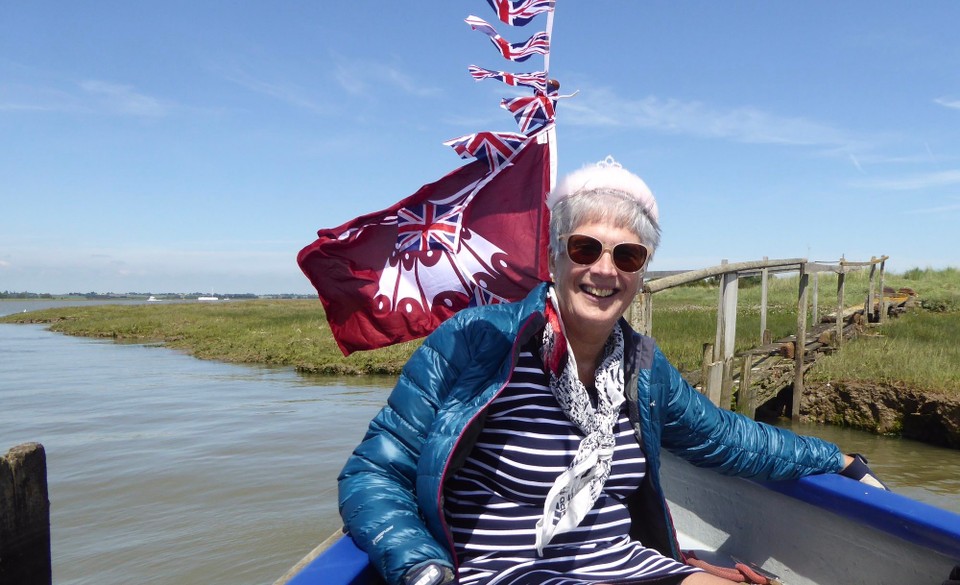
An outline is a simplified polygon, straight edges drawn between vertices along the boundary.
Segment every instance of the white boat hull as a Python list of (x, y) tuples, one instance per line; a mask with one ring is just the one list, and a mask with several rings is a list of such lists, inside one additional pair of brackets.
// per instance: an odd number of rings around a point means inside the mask
[[(960, 559), (960, 521), (956, 515), (837, 476), (822, 476), (779, 485), (732, 478), (697, 468), (671, 455), (663, 456), (663, 482), (676, 528), (681, 534), (681, 549), (694, 551), (702, 559), (729, 567), (731, 558), (755, 563), (766, 571), (778, 575), (785, 585), (885, 584), (896, 585), (940, 585)], [(779, 493), (779, 487), (787, 488), (792, 494)]]
[[(722, 476), (709, 470), (699, 469), (665, 452), (662, 463), (662, 479), (682, 549), (714, 565), (732, 567), (735, 560), (753, 564), (773, 575), (784, 585), (941, 585), (960, 562), (960, 515), (832, 474), (782, 482), (758, 482)], [(274, 585), (356, 585), (380, 582), (364, 555), (347, 535), (317, 549)]]

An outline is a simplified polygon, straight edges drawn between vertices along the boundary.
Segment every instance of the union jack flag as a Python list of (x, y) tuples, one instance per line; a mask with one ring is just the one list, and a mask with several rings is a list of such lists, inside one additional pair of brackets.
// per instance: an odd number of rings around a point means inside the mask
[(546, 94), (547, 88), (546, 72), (519, 73), (515, 74), (502, 71), (495, 71), (476, 66), (471, 64), (469, 71), (472, 77), (477, 81), (485, 79), (497, 79), (511, 86), (521, 86), (533, 88), (534, 90)]
[(296, 260), (317, 291), (332, 332), (343, 354), (381, 347), (427, 335), (456, 312), (471, 305), (518, 300), (540, 282), (549, 279), (546, 247), (548, 216), (544, 201), (550, 186), (550, 144), (531, 135), (507, 163), (491, 172), (482, 161), (471, 161), (384, 210), (360, 216), (336, 228), (318, 230), (316, 241), (302, 249)]
[(524, 62), (531, 56), (535, 54), (546, 55), (549, 51), (549, 35), (545, 32), (538, 32), (522, 43), (511, 43), (499, 35), (493, 27), (481, 18), (470, 15), (465, 21), (472, 29), (480, 31), (487, 35), (503, 57), (509, 60), (517, 62)]
[(554, 10), (555, 0), (486, 0), (496, 13), (501, 21), (507, 24), (517, 26), (523, 26), (530, 22), (534, 17), (542, 13), (548, 12)]
[(457, 239), (459, 234), (462, 211), (462, 205), (446, 205), (427, 202), (397, 210), (397, 251), (424, 251), (435, 250), (456, 252)]
[(453, 139), (444, 143), (454, 149), (460, 157), (466, 159), (471, 157), (488, 162), (491, 171), (503, 164), (518, 150), (527, 139), (525, 135), (521, 134), (501, 132), (488, 132), (484, 131)]
[(501, 106), (513, 114), (522, 132), (528, 134), (533, 130), (543, 127), (555, 119), (555, 101), (541, 92), (534, 96), (501, 100)]

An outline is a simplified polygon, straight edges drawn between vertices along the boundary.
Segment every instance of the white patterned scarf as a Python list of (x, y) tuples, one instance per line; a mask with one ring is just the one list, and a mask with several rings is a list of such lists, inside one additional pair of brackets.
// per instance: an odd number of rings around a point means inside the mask
[(615, 429), (621, 405), (625, 402), (623, 368), (624, 340), (620, 325), (616, 324), (604, 347), (601, 362), (595, 374), (595, 384), (598, 398), (596, 408), (591, 402), (587, 389), (579, 379), (575, 357), (567, 341), (557, 308), (556, 295), (551, 286), (546, 307), (547, 323), (543, 335), (541, 354), (549, 379), (550, 388), (565, 414), (585, 435), (570, 466), (557, 477), (546, 498), (543, 515), (536, 525), (536, 547), (539, 555), (543, 556), (543, 548), (557, 535), (576, 528), (596, 502), (610, 473), (615, 444)]

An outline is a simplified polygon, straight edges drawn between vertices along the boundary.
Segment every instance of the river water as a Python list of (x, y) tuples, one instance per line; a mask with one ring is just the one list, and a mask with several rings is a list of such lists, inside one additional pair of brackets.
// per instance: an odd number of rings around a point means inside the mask
[[(163, 348), (63, 336), (33, 325), (0, 325), (0, 453), (21, 442), (36, 441), (45, 445), (48, 461), (54, 582), (63, 585), (145, 584), (212, 585), (269, 584), (339, 526), (335, 505), (336, 476), (344, 460), (386, 398), (393, 379), (304, 377), (288, 369), (250, 367), (203, 361)], [(832, 427), (803, 426), (799, 430), (834, 440), (846, 451), (869, 453), (875, 470), (900, 493), (960, 513), (960, 452)], [(0, 302), (0, 314), (40, 307), (35, 303), (21, 303)]]

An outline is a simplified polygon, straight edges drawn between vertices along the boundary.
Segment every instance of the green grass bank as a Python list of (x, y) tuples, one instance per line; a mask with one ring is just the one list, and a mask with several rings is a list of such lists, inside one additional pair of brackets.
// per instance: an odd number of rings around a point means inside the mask
[[(849, 426), (881, 433), (893, 433), (960, 449), (960, 270), (916, 270), (886, 276), (884, 285), (893, 289), (910, 288), (918, 294), (916, 306), (903, 315), (867, 327), (863, 333), (816, 362), (803, 379), (807, 390), (801, 410), (810, 420)], [(304, 373), (338, 375), (396, 375), (421, 341), (343, 356), (335, 343), (319, 300), (235, 300), (214, 303), (174, 302), (66, 307), (2, 316), (1, 323), (36, 323), (63, 334), (113, 339), (119, 342), (156, 343), (204, 359), (236, 363), (287, 366)], [(682, 371), (696, 371), (700, 366), (703, 344), (716, 338), (717, 286), (710, 282), (666, 290), (653, 295), (653, 334), (669, 359)], [(775, 340), (796, 333), (798, 277), (770, 279), (767, 300), (767, 327)], [(758, 280), (740, 279), (736, 349), (743, 350), (760, 345), (761, 288)], [(818, 308), (816, 317), (811, 307), (808, 322), (837, 309), (837, 280), (835, 275), (820, 276), (817, 283)], [(869, 286), (868, 274), (855, 272), (846, 276), (845, 305), (864, 304)]]
[[(396, 374), (420, 341), (344, 357), (336, 346), (318, 300), (233, 300), (214, 303), (161, 303), (67, 307), (10, 315), (0, 319), (4, 323), (40, 323), (59, 333), (140, 343), (159, 343), (201, 358), (237, 363), (291, 366), (302, 372), (342, 375)], [(887, 274), (884, 285), (895, 288), (908, 287), (919, 293), (919, 307), (878, 327), (871, 327), (867, 333), (816, 364), (807, 376), (811, 382), (852, 381), (863, 384), (904, 384), (916, 389), (960, 397), (960, 269), (914, 270), (901, 274)], [(669, 289), (653, 296), (653, 333), (669, 359), (682, 370), (691, 371), (700, 367), (702, 345), (715, 337), (717, 288), (708, 284)], [(770, 279), (767, 326), (775, 338), (795, 333), (798, 281), (796, 277)], [(738, 351), (760, 344), (760, 283), (745, 278), (740, 283), (737, 340)], [(820, 277), (818, 284), (818, 313), (823, 314), (836, 310), (836, 277)], [(865, 299), (869, 283), (865, 271), (847, 275), (845, 298), (849, 306)]]
[(327, 323), (319, 300), (232, 300), (227, 302), (191, 303), (166, 302), (131, 305), (108, 305), (64, 307), (10, 315), (0, 318), (0, 322), (45, 324), (51, 330), (70, 335), (113, 339), (120, 342), (158, 343), (200, 358), (235, 363), (292, 366), (301, 372), (344, 375), (397, 374), (419, 341), (368, 352), (359, 352), (345, 358), (337, 346)]

